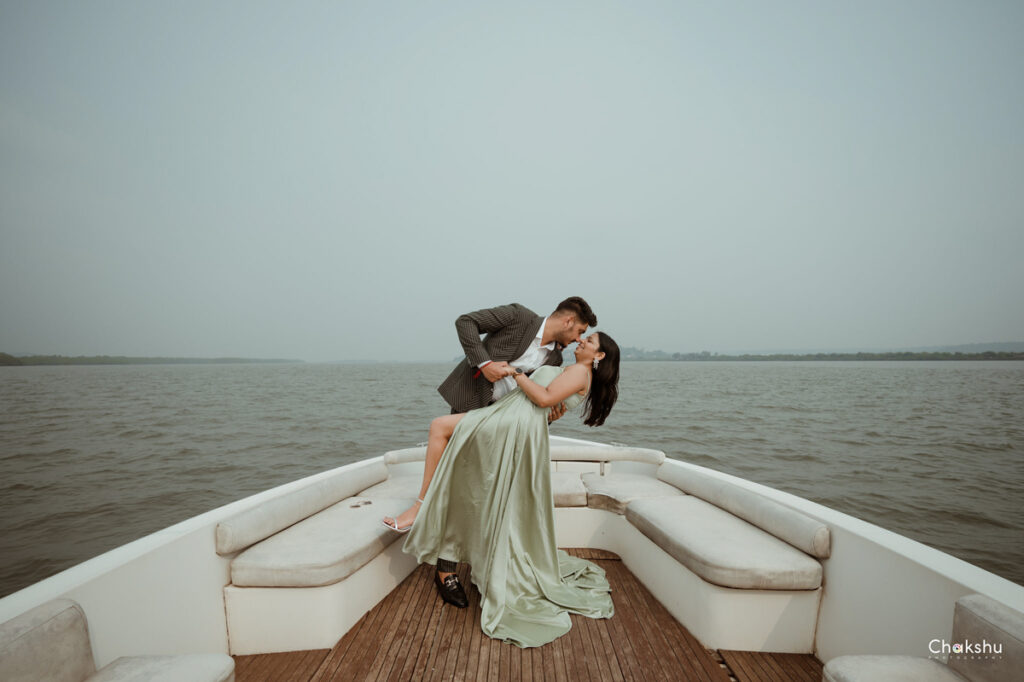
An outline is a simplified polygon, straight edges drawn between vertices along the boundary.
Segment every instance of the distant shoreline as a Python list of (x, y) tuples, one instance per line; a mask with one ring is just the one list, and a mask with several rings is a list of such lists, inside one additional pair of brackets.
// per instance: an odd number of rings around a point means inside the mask
[(1005, 352), (987, 351), (979, 353), (941, 352), (890, 352), (868, 353), (817, 353), (811, 354), (725, 355), (706, 353), (676, 353), (662, 357), (623, 357), (623, 361), (696, 361), (700, 362), (731, 361), (1004, 361), (1008, 360), (1017, 361), (1024, 361), (1024, 352)]
[[(628, 348), (621, 358), (625, 362), (745, 362), (768, 361), (1024, 361), (1024, 352), (998, 351), (989, 351), (977, 353), (939, 352), (814, 353), (806, 354), (751, 354), (733, 355), (704, 352), (700, 353), (680, 353), (648, 352)], [(305, 360), (291, 359), (266, 359), (229, 357), (211, 358), (105, 356), (81, 356), (37, 355), (17, 357), (0, 352), (0, 366), (60, 366), (145, 365), (213, 365), (258, 364), (306, 364)], [(380, 364), (375, 361), (364, 361), (356, 364)], [(332, 364), (351, 364), (347, 363), (327, 363)]]
[(143, 357), (117, 356), (81, 356), (37, 355), (17, 357), (0, 352), (0, 366), (33, 366), (56, 365), (164, 365), (187, 364), (260, 364), (283, 363), (299, 364), (305, 361), (290, 359), (257, 359), (228, 357), (218, 358)]

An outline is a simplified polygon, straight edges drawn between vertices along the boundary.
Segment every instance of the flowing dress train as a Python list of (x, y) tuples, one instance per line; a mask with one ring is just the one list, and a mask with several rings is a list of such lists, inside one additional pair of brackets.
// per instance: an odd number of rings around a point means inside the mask
[[(425, 563), (435, 564), (438, 557), (470, 563), (472, 581), (481, 594), (481, 628), (487, 635), (523, 647), (541, 646), (570, 631), (570, 612), (594, 618), (610, 618), (614, 610), (604, 569), (556, 548), (547, 420), (548, 409), (535, 406), (519, 388), (487, 407), (471, 411), (459, 421), (439, 463), (403, 550)], [(559, 367), (544, 366), (533, 372), (533, 380), (546, 386), (563, 371)], [(565, 401), (568, 408), (576, 407), (583, 398), (575, 394)]]

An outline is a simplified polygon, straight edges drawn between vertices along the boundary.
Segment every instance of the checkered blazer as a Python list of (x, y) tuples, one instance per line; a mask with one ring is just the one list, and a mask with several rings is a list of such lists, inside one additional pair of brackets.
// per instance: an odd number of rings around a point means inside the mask
[[(485, 406), (491, 402), (493, 395), (493, 385), (481, 374), (474, 379), (479, 364), (488, 360), (497, 361), (512, 361), (523, 355), (539, 331), (544, 318), (517, 303), (477, 311), (462, 315), (455, 322), (459, 340), (466, 354), (465, 360), (459, 364), (438, 388), (439, 393), (451, 406), (454, 414)], [(556, 344), (555, 350), (550, 351), (544, 365), (562, 365), (562, 348)], [(480, 334), (486, 334), (484, 340), (480, 339)]]

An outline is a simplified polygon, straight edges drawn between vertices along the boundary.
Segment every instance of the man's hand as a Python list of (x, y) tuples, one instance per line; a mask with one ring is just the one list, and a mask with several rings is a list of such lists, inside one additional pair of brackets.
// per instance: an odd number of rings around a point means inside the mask
[(481, 371), (484, 376), (489, 382), (493, 383), (508, 375), (510, 368), (508, 362), (503, 361), (501, 362), (492, 362), (483, 367)]
[(548, 417), (548, 424), (552, 423), (560, 418), (565, 414), (566, 410), (564, 402), (561, 402), (556, 405), (552, 407)]

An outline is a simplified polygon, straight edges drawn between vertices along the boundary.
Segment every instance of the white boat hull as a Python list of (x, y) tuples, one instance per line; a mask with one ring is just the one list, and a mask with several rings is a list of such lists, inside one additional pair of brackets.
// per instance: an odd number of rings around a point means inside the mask
[[(814, 652), (822, 662), (843, 654), (865, 653), (921, 655), (930, 640), (951, 637), (954, 601), (965, 594), (981, 593), (1024, 612), (1024, 587), (917, 542), (802, 498), (688, 463), (666, 460), (664, 466), (691, 467), (762, 495), (828, 524), (832, 534), (832, 557), (823, 560), (823, 588), (801, 594), (766, 595), (764, 590), (734, 590), (710, 585), (689, 572), (618, 515), (594, 508), (557, 508), (556, 531), (560, 546), (586, 546), (614, 551), (659, 600), (707, 646), (726, 649)], [(227, 653), (237, 654), (328, 647), (416, 567), (396, 542), (343, 582), (322, 588), (229, 588), (231, 556), (219, 556), (214, 549), (217, 522), (320, 479), (341, 475), (362, 461), (277, 487), (193, 518), (116, 549), (0, 600), (0, 623), (50, 600), (63, 596), (79, 602), (87, 614), (96, 662), (100, 667), (121, 656), (140, 654)]]

